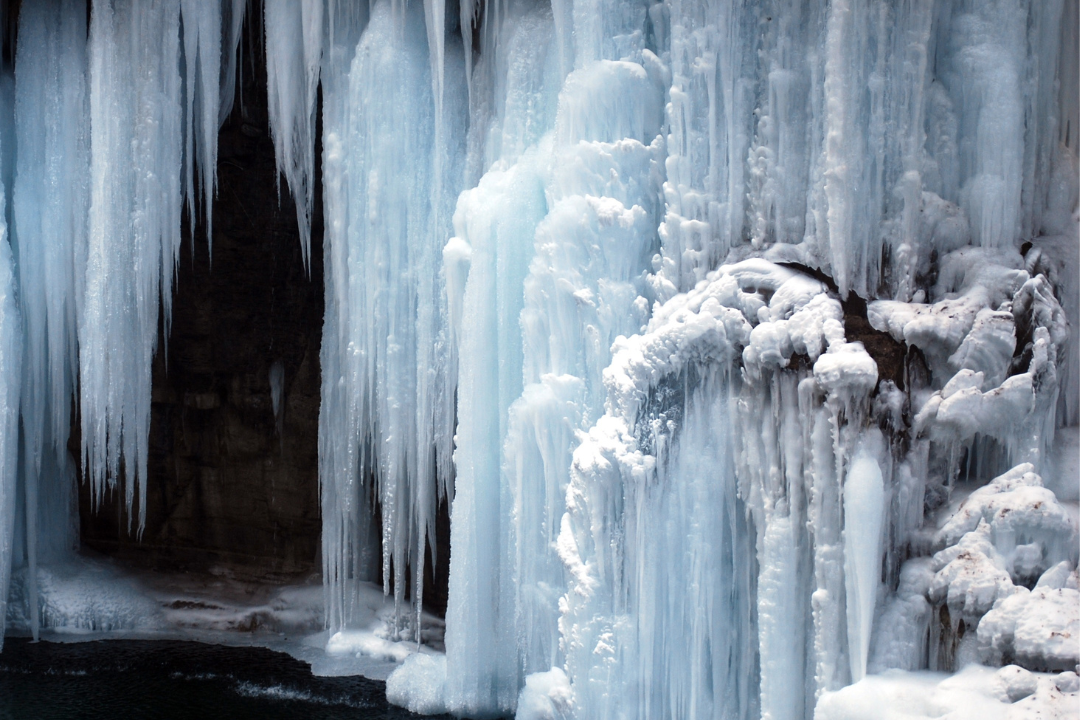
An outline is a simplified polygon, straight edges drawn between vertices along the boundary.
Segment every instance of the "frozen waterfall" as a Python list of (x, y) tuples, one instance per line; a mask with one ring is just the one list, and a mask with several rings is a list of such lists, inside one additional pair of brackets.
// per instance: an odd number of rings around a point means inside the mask
[[(362, 585), (379, 578), (396, 605), (387, 639), (422, 643), (424, 577), (434, 562), (439, 504), (451, 507), (445, 651), (410, 654), (387, 684), (391, 700), (417, 711), (467, 717), (780, 720), (880, 717), (881, 702), (904, 703), (921, 718), (975, 701), (1063, 714), (1078, 697), (1079, 628), (1077, 468), (1059, 448), (1075, 446), (1080, 416), (1080, 14), (1077, 0), (662, 0), (371, 0), (264, 0), (257, 14), (242, 0), (92, 0), (22, 2), (13, 64), (0, 77), (0, 610), (13, 565), (27, 565), (32, 632), (38, 632), (37, 564), (77, 544), (70, 511), (76, 466), (99, 504), (107, 489), (123, 491), (127, 526), (138, 532), (145, 516), (152, 359), (167, 336), (183, 224), (212, 226), (219, 128), (233, 105), (243, 24), (261, 19), (274, 163), (295, 205), (305, 270), (322, 242), (325, 292), (318, 447), (327, 650), (340, 651), (371, 617)], [(270, 370), (278, 435), (283, 365)], [(82, 457), (66, 451), (76, 413)], [(321, 193), (324, 235), (311, 231)]]

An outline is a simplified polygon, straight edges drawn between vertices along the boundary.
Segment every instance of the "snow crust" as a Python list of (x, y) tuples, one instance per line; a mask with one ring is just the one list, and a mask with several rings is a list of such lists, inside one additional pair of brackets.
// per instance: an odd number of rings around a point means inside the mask
[[(397, 623), (393, 600), (385, 597), (380, 587), (370, 584), (357, 585), (357, 623), (364, 628), (336, 636), (325, 630), (323, 588), (316, 577), (304, 585), (263, 585), (233, 578), (225, 571), (204, 575), (147, 573), (128, 570), (104, 558), (72, 557), (46, 563), (37, 570), (40, 636), (54, 643), (116, 638), (141, 639), (178, 639), (234, 645), (259, 645), (289, 654), (310, 664), (314, 675), (363, 675), (384, 681), (401, 663), (401, 659), (417, 653), (417, 643), (396, 641)], [(24, 566), (13, 573), (5, 626), (10, 634), (29, 635), (32, 629), (28, 571)], [(436, 618), (426, 615), (423, 657), (443, 657), (431, 654), (442, 647), (442, 623)]]
[(869, 677), (836, 693), (829, 693), (823, 697), (814, 716), (815, 720), (858, 720), (871, 718), (889, 720), (949, 717), (957, 720), (1052, 718), (1073, 718), (1080, 698), (1075, 672), (1067, 672), (1056, 676), (1032, 673), (1012, 664), (997, 670), (973, 665), (952, 676), (923, 671), (914, 673), (895, 670)]
[(406, 708), (411, 712), (422, 714), (438, 714), (447, 712), (445, 688), (447, 670), (445, 655), (428, 655), (416, 653), (409, 656), (404, 662), (387, 680), (387, 698), (392, 703)]

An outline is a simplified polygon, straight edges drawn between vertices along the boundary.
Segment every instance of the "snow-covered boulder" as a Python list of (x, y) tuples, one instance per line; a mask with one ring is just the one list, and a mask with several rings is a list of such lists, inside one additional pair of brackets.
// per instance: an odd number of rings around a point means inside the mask
[(991, 663), (1013, 661), (1032, 669), (1048, 671), (1074, 669), (1080, 661), (1080, 592), (1072, 588), (1036, 587), (1032, 592), (1020, 587), (1012, 595), (999, 599), (979, 623), (977, 635), (984, 658)]

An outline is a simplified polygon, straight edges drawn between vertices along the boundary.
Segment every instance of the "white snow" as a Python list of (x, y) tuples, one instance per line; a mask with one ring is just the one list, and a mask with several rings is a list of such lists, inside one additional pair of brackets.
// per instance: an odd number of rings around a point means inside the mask
[(406, 708), (412, 712), (420, 714), (438, 714), (447, 712), (445, 688), (447, 670), (445, 656), (416, 653), (406, 658), (400, 667), (395, 670), (387, 679), (387, 697), (390, 702)]
[(869, 677), (838, 692), (824, 695), (814, 715), (815, 720), (914, 720), (946, 717), (957, 720), (1019, 720), (1031, 718), (1062, 719), (1074, 717), (1079, 699), (1074, 673), (1063, 673), (1057, 676), (1033, 674), (1015, 666), (996, 669), (972, 665), (953, 676), (923, 671), (914, 673), (894, 670)]
[(1046, 670), (1074, 669), (1080, 660), (1080, 650), (1077, 640), (1080, 635), (1080, 594), (1075, 587), (1052, 588), (1043, 586), (1029, 592), (1024, 588), (1019, 588), (1015, 594), (1001, 599), (981, 620), (978, 627), (978, 638), (981, 645), (988, 646), (988, 655), (992, 660), (1007, 656), (1028, 666)]
[[(316, 577), (305, 585), (265, 585), (234, 578), (223, 569), (208, 575), (139, 572), (125, 569), (110, 560), (85, 557), (70, 557), (63, 561), (46, 563), (37, 570), (41, 637), (56, 642), (117, 638), (180, 639), (235, 645), (258, 645), (285, 652), (311, 664), (314, 675), (361, 675), (384, 680), (407, 658), (419, 652), (430, 658), (442, 648), (442, 623), (436, 618), (426, 615), (424, 643), (393, 641), (397, 628), (394, 600), (383, 595), (381, 588), (368, 583), (357, 585), (357, 624), (365, 629), (332, 634), (325, 630), (323, 588)], [(5, 617), (8, 633), (29, 634), (32, 629), (26, 567), (15, 571)]]
[(553, 668), (549, 671), (533, 673), (527, 677), (518, 699), (516, 715), (517, 720), (567, 720), (573, 716), (572, 693), (569, 680), (561, 668)]

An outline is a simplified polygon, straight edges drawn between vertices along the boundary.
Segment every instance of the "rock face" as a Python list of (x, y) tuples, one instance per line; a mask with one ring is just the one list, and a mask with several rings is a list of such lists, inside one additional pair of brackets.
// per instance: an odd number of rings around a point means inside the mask
[[(243, 44), (243, 85), (233, 111), (220, 132), (217, 199), (214, 203), (212, 261), (207, 249), (205, 221), (200, 217), (193, 245), (186, 237), (181, 253), (170, 330), (154, 364), (146, 527), (140, 540), (132, 529), (115, 492), (94, 512), (86, 484), (79, 486), (82, 544), (137, 564), (164, 570), (207, 570), (222, 568), (237, 576), (282, 580), (319, 571), (320, 523), (317, 449), (323, 292), (321, 198), (316, 198), (310, 276), (303, 267), (294, 206), (284, 181), (277, 188), (273, 145), (268, 132), (265, 69), (261, 37), (249, 29), (261, 27), (261, 19), (249, 18)], [(281, 386), (276, 414), (272, 376)], [(78, 457), (78, 436), (71, 443)]]

